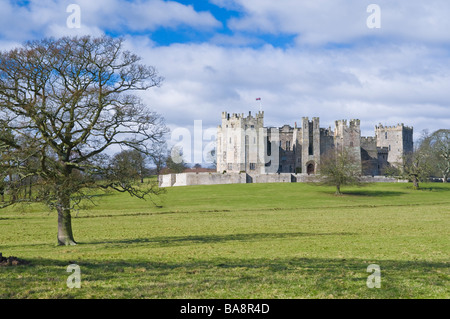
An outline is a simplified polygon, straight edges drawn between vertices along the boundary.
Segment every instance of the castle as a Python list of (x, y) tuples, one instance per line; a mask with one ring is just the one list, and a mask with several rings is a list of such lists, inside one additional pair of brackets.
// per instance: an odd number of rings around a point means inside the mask
[(249, 111), (249, 115), (222, 112), (222, 124), (218, 126), (217, 139), (217, 172), (226, 173), (268, 174), (273, 173), (300, 173), (314, 175), (318, 170), (322, 156), (332, 149), (345, 148), (352, 152), (358, 160), (362, 175), (378, 176), (383, 174), (385, 168), (389, 165), (397, 166), (403, 162), (403, 155), (413, 150), (413, 128), (400, 124), (388, 127), (381, 125), (375, 126), (375, 137), (361, 137), (360, 120), (336, 120), (334, 129), (320, 127), (319, 118), (315, 117), (310, 121), (306, 116), (302, 118), (300, 127), (295, 123), (294, 127), (285, 124), (282, 128), (264, 127), (264, 112), (258, 112), (254, 117)]
[(251, 113), (246, 117), (242, 114), (232, 114), (222, 112), (222, 124), (218, 126), (216, 146), (216, 156), (217, 172), (167, 174), (158, 176), (159, 187), (246, 183), (278, 183), (317, 182), (319, 178), (316, 174), (319, 168), (322, 156), (334, 149), (344, 148), (350, 151), (357, 160), (356, 165), (361, 168), (362, 180), (368, 182), (408, 182), (391, 177), (380, 176), (388, 165), (402, 165), (403, 155), (413, 150), (413, 129), (402, 124), (396, 126), (386, 127), (381, 124), (375, 127), (375, 137), (361, 137), (360, 120), (336, 120), (334, 130), (327, 128), (320, 128), (319, 119), (315, 117), (310, 121), (307, 117), (303, 118), (299, 128), (296, 122), (293, 128), (287, 124), (280, 128), (264, 127), (264, 112), (259, 112), (253, 117)]

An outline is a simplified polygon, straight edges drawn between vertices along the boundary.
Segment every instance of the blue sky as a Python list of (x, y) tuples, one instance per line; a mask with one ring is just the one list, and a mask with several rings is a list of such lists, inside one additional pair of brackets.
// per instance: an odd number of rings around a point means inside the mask
[[(376, 124), (395, 125), (399, 122), (414, 127), (416, 139), (424, 129), (450, 128), (450, 0), (408, 1), (374, 0), (208, 0), (202, 1), (184, 0), (174, 1), (152, 0), (60, 0), (22, 1), (0, 0), (0, 49), (9, 49), (27, 40), (51, 36), (90, 34), (95, 36), (106, 34), (125, 37), (127, 48), (141, 56), (144, 62), (157, 68), (165, 80), (161, 88), (153, 89), (142, 94), (143, 101), (153, 109), (163, 115), (170, 128), (184, 127), (191, 130), (195, 120), (202, 120), (204, 128), (219, 126), (222, 111), (245, 113), (258, 111), (257, 96), (262, 99), (266, 126), (293, 125), (304, 117), (320, 117), (322, 127), (333, 126), (336, 119), (360, 119), (363, 135), (373, 136)], [(70, 4), (80, 5), (81, 28), (68, 28), (66, 7)], [(374, 2), (381, 10), (381, 28), (369, 29), (366, 23), (371, 14), (366, 8)]]

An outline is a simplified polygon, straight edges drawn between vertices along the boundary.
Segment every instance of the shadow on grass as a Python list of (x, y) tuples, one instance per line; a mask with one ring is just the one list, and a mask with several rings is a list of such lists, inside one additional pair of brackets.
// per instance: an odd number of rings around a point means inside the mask
[(160, 246), (172, 246), (205, 243), (217, 243), (231, 241), (258, 241), (266, 239), (289, 239), (314, 236), (344, 236), (353, 235), (353, 233), (340, 232), (332, 233), (308, 233), (297, 232), (293, 233), (260, 233), (240, 234), (218, 235), (190, 236), (169, 236), (131, 239), (99, 241), (85, 243), (90, 245), (95, 244), (144, 244), (148, 243), (152, 244), (156, 244)]
[[(81, 297), (96, 295), (100, 298), (109, 298), (114, 291), (115, 298), (128, 298), (132, 297), (145, 298), (167, 298), (216, 296), (220, 298), (234, 296), (238, 291), (240, 299), (258, 297), (275, 298), (281, 294), (289, 297), (302, 296), (311, 298), (313, 292), (320, 297), (326, 297), (331, 293), (338, 298), (344, 298), (349, 296), (367, 298), (412, 298), (448, 295), (448, 286), (449, 264), (444, 262), (377, 260), (318, 258), (242, 258), (238, 259), (226, 258), (201, 259), (176, 262), (155, 262), (150, 260), (76, 260), (30, 259), (31, 264), (14, 267), (14, 276), (3, 282), (7, 284), (0, 297), (7, 298), (15, 298), (20, 296), (20, 291), (39, 293), (38, 287), (43, 291), (54, 289), (55, 283), (64, 288), (68, 274), (65, 270), (69, 264), (78, 264), (81, 270), (83, 288), (75, 292)], [(382, 289), (367, 289), (366, 284), (368, 276), (367, 267), (373, 263), (379, 265), (381, 269)], [(70, 297), (72, 292), (66, 289), (64, 294), (56, 297)], [(0, 268), (0, 279), (9, 270)], [(17, 278), (27, 278), (26, 282)]]
[(427, 187), (425, 187), (419, 186), (421, 187), (417, 190), (420, 191), (425, 191), (442, 192), (449, 192), (450, 190), (450, 186), (447, 187), (438, 185), (433, 185), (429, 187), (428, 188), (429, 184), (427, 184)]
[(385, 197), (400, 196), (406, 194), (405, 192), (399, 191), (392, 191), (372, 190), (365, 190), (364, 189), (360, 190), (342, 191), (343, 195), (359, 196), (374, 197)]

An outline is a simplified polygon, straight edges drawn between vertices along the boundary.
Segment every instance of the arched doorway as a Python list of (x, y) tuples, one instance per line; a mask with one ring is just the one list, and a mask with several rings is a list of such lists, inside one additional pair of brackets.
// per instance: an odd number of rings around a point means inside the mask
[(306, 171), (308, 175), (316, 174), (315, 173), (315, 166), (314, 162), (311, 162), (307, 163)]

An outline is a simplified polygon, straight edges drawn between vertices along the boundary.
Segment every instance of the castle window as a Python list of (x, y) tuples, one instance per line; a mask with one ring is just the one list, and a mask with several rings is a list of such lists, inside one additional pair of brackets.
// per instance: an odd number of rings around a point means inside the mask
[(289, 150), (290, 148), (290, 141), (286, 141), (286, 150)]
[(231, 137), (230, 136), (229, 142), (231, 145), (232, 141)]
[(391, 151), (391, 145), (389, 145), (389, 151)]
[(232, 163), (228, 163), (227, 167), (228, 165), (228, 170), (232, 170), (233, 168), (233, 164)]
[(256, 137), (254, 137), (254, 142), (252, 143), (256, 144)]
[(387, 137), (388, 133), (386, 131), (385, 134), (385, 139), (389, 138)]
[(254, 129), (254, 125), (251, 125), (251, 128)]
[(272, 144), (270, 140), (269, 141), (269, 137), (267, 137), (267, 142), (266, 140), (267, 144), (267, 155), (270, 156), (271, 156), (271, 150)]
[(250, 163), (250, 170), (255, 170), (256, 168), (256, 164), (254, 163)]

